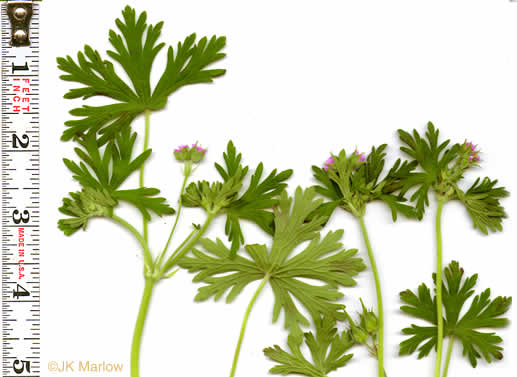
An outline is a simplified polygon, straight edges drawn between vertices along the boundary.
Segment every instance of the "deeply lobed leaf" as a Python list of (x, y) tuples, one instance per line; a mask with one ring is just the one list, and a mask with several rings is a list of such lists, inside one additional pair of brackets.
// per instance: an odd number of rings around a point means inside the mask
[[(227, 302), (233, 300), (250, 282), (267, 277), (275, 298), (273, 313), (273, 321), (277, 320), (281, 312), (284, 311), (285, 325), (296, 339), (301, 340), (302, 334), (301, 326), (308, 325), (309, 321), (298, 308), (298, 302), (315, 318), (330, 314), (339, 319), (344, 315), (339, 311), (345, 307), (337, 302), (343, 295), (338, 290), (339, 286), (352, 286), (356, 284), (353, 277), (366, 268), (361, 259), (355, 256), (358, 250), (343, 250), (340, 241), (343, 231), (330, 232), (321, 239), (318, 232), (324, 219), (317, 218), (307, 221), (307, 217), (322, 201), (314, 199), (315, 193), (312, 189), (304, 191), (298, 188), (293, 201), (283, 194), (274, 213), (276, 226), (270, 251), (265, 245), (246, 245), (245, 249), (246, 257), (239, 255), (232, 258), (232, 252), (219, 239), (215, 242), (202, 240), (203, 251), (195, 249), (192, 257), (185, 257), (179, 262), (180, 266), (196, 273), (194, 280), (206, 284), (198, 290), (196, 300), (202, 301), (214, 296), (216, 300), (227, 294)], [(309, 240), (308, 245), (298, 254), (289, 258), (293, 248)], [(309, 279), (323, 283), (318, 285), (300, 280)]]
[[(473, 367), (477, 365), (478, 359), (483, 358), (488, 362), (503, 357), (501, 343), (502, 339), (493, 332), (482, 332), (481, 329), (506, 327), (509, 319), (502, 317), (509, 309), (512, 301), (511, 297), (497, 297), (491, 300), (489, 288), (473, 298), (469, 308), (464, 315), (460, 316), (467, 299), (473, 295), (477, 279), (477, 274), (463, 279), (464, 272), (457, 262), (452, 262), (444, 271), (445, 280), (443, 284), (443, 305), (445, 310), (444, 321), (444, 337), (449, 337), (460, 340), (463, 347), (463, 355), (467, 357)], [(426, 327), (412, 325), (408, 328), (403, 329), (403, 333), (411, 336), (400, 344), (400, 355), (411, 354), (418, 350), (418, 358), (426, 357), (437, 344), (437, 323), (436, 300), (424, 283), (419, 288), (417, 293), (407, 290), (400, 294), (401, 299), (406, 305), (401, 306), (401, 310), (412, 316), (423, 320), (433, 325)]]
[(155, 111), (164, 108), (169, 96), (183, 86), (198, 83), (208, 83), (226, 72), (222, 69), (207, 69), (207, 67), (223, 58), (225, 54), (221, 52), (226, 42), (224, 37), (201, 38), (197, 43), (195, 34), (189, 35), (183, 43), (179, 43), (176, 53), (171, 46), (168, 51), (166, 67), (156, 87), (152, 88), (150, 80), (152, 67), (156, 57), (165, 44), (158, 42), (161, 32), (163, 22), (148, 26), (146, 12), (138, 13), (128, 5), (122, 12), (122, 19), (117, 19), (116, 24), (118, 31), (110, 30), (108, 38), (114, 50), (107, 51), (108, 56), (121, 66), (130, 82), (126, 83), (115, 71), (113, 63), (102, 58), (99, 52), (86, 45), (83, 52), (78, 52), (76, 60), (69, 56), (65, 58), (57, 58), (58, 68), (65, 73), (61, 76), (62, 80), (79, 83), (80, 87), (71, 89), (64, 98), (81, 98), (85, 99), (96, 96), (107, 97), (116, 102), (102, 106), (85, 106), (72, 110), (70, 114), (81, 118), (65, 122), (66, 127), (61, 140), (80, 139), (87, 133), (100, 133), (104, 135), (100, 140), (102, 144), (112, 140), (119, 131), (129, 126), (134, 119), (145, 111)]
[(343, 332), (340, 336), (336, 327), (336, 321), (330, 317), (326, 316), (316, 321), (316, 336), (311, 332), (304, 333), (304, 339), (312, 357), (312, 362), (308, 360), (303, 354), (301, 350), (302, 344), (296, 341), (295, 337), (289, 336), (288, 341), (289, 351), (285, 351), (277, 345), (273, 347), (265, 348), (263, 351), (266, 356), (278, 364), (270, 369), (270, 373), (285, 375), (291, 374), (302, 375), (312, 377), (326, 377), (329, 372), (336, 370), (346, 365), (354, 355), (346, 352), (355, 344), (353, 340), (348, 332)]

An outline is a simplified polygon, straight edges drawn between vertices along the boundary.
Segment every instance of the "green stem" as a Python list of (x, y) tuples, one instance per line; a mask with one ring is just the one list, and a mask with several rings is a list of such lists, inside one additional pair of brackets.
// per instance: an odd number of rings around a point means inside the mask
[(168, 249), (174, 233), (178, 223), (182, 208), (182, 197), (186, 183), (188, 179), (188, 175), (185, 175), (182, 186), (180, 192), (180, 194), (178, 202), (178, 209), (173, 227), (172, 228), (165, 246), (157, 261), (156, 266), (160, 268), (162, 260), (166, 253)]
[[(145, 126), (144, 143), (143, 150), (144, 152), (148, 149), (149, 139), (150, 117), (151, 111), (146, 109), (144, 113), (145, 119)], [(143, 221), (143, 236), (146, 242), (148, 242), (148, 223), (146, 218), (144, 216)], [(144, 187), (144, 170), (145, 164), (142, 164), (140, 168), (139, 184), (140, 188)]]
[(446, 360), (443, 372), (442, 377), (447, 377), (449, 366), (452, 354), (453, 345), (454, 341), (454, 336), (451, 336), (449, 342), (446, 358)]
[(139, 363), (140, 349), (142, 334), (153, 289), (154, 284), (154, 280), (150, 279), (145, 279), (145, 285), (144, 290), (134, 330), (131, 349), (131, 377), (139, 377)]
[(234, 377), (235, 375), (236, 369), (241, 347), (249, 316), (254, 305), (260, 293), (268, 281), (271, 275), (267, 274), (266, 275), (260, 284), (252, 298), (247, 308), (242, 322), (241, 327), (240, 333), (235, 351), (232, 367), (230, 374), (230, 377)]
[(142, 236), (136, 229), (136, 228), (120, 217), (112, 213), (111, 219), (118, 223), (131, 232), (139, 242), (143, 250), (145, 263), (146, 271), (149, 272), (152, 265), (152, 256), (148, 245), (146, 240)]
[(444, 201), (439, 199), (438, 202), (436, 216), (436, 249), (437, 253), (436, 268), (436, 293), (437, 315), (437, 353), (435, 369), (435, 377), (440, 377), (441, 369), (442, 352), (443, 344), (443, 331), (442, 286), (442, 245), (441, 222), (441, 218)]
[(208, 213), (207, 219), (203, 225), (196, 234), (183, 248), (180, 252), (176, 253), (169, 258), (165, 264), (161, 269), (158, 275), (160, 277), (167, 273), (171, 268), (175, 266), (178, 261), (187, 253), (191, 250), (191, 249), (198, 241), (204, 233), (205, 233), (216, 214), (214, 213)]
[(377, 355), (378, 363), (378, 373), (379, 377), (384, 377), (385, 375), (383, 363), (384, 359), (384, 348), (383, 344), (384, 340), (384, 332), (383, 309), (382, 295), (381, 290), (381, 286), (378, 272), (377, 267), (364, 220), (364, 216), (359, 216), (360, 225), (365, 244), (368, 252), (369, 259), (373, 274), (375, 282), (377, 301), (378, 323), (379, 326), (378, 331), (378, 351)]

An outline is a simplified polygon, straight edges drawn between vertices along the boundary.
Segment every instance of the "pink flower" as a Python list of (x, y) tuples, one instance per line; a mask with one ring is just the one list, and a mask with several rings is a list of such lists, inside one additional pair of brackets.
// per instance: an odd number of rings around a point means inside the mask
[(201, 147), (196, 144), (192, 144), (192, 148), (196, 148), (196, 151), (199, 152), (203, 153), (204, 155), (207, 151), (208, 150)]
[(367, 160), (366, 159), (364, 153), (359, 153), (357, 150), (355, 151), (354, 152), (355, 155), (359, 155), (359, 162), (363, 162)]
[(480, 161), (479, 150), (478, 150), (476, 145), (473, 144), (473, 142), (465, 142), (464, 147), (465, 147), (465, 151), (468, 155), (468, 160), (470, 163), (474, 163)]
[(188, 145), (182, 145), (178, 146), (175, 150), (174, 148), (174, 152), (178, 152), (177, 153), (187, 150), (185, 149), (189, 149)]
[(335, 162), (335, 161), (332, 155), (325, 161), (324, 166), (324, 170), (327, 171), (330, 169)]

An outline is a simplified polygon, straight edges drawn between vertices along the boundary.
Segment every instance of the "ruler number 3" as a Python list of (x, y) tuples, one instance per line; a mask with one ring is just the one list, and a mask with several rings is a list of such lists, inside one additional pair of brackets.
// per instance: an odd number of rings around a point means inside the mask
[(30, 219), (30, 214), (28, 210), (24, 210), (21, 214), (17, 209), (15, 209), (12, 214), (12, 218), (14, 223), (16, 224), (20, 224), (21, 222), (26, 223), (28, 223)]
[(12, 137), (12, 147), (15, 148), (19, 148), (20, 145), (22, 149), (23, 148), (27, 148), (29, 144), (29, 139), (28, 135), (24, 134), (22, 136), (23, 141), (15, 134), (13, 134)]

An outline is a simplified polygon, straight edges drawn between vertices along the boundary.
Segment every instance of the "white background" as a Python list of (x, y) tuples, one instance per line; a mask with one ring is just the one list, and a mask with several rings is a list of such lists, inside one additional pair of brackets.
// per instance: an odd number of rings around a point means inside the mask
[[(198, 141), (210, 150), (194, 179), (216, 179), (213, 162), (218, 160), (231, 137), (252, 167), (262, 160), (267, 170), (294, 168), (290, 189), (314, 184), (310, 167), (343, 148), (368, 152), (371, 146), (389, 142), (390, 161), (401, 156), (395, 130), (423, 129), (431, 119), (444, 135), (456, 142), (471, 140), (482, 148), (482, 168), (468, 173), (464, 183), (470, 185), (478, 174), (496, 178), (512, 192), (517, 191), (514, 130), (517, 124), (517, 4), (506, 0), (360, 1), (140, 1), (128, 2), (139, 10), (147, 10), (150, 22), (165, 21), (161, 40), (174, 45), (193, 31), (201, 35), (227, 35), (227, 58), (217, 65), (229, 71), (214, 84), (183, 88), (171, 97), (167, 109), (152, 115), (150, 144), (154, 151), (146, 170), (146, 184), (160, 188), (174, 206), (180, 185), (180, 165), (172, 159), (173, 146)], [(143, 287), (142, 260), (137, 243), (123, 230), (105, 220), (92, 221), (87, 230), (66, 238), (56, 227), (61, 197), (79, 188), (60, 160), (73, 155), (73, 143), (59, 142), (69, 110), (82, 102), (61, 99), (72, 84), (60, 81), (54, 57), (75, 54), (86, 42), (103, 53), (109, 47), (107, 37), (127, 0), (87, 1), (46, 0), (41, 4), (42, 66), (42, 179), (43, 207), (42, 270), (43, 376), (57, 375), (45, 371), (48, 361), (79, 360), (122, 362), (129, 376), (129, 353), (133, 327)], [(257, 283), (248, 287), (233, 304), (193, 301), (198, 285), (190, 283), (192, 276), (182, 270), (173, 279), (160, 283), (154, 293), (142, 345), (141, 376), (228, 376), (242, 316)], [(389, 211), (381, 204), (372, 204), (367, 210), (367, 221), (382, 278), (386, 321), (386, 369), (389, 376), (432, 376), (435, 358), (397, 357), (398, 343), (404, 339), (400, 331), (413, 321), (399, 312), (398, 292), (408, 288), (414, 289), (423, 281), (429, 284), (434, 267), (433, 203), (422, 223), (404, 220), (392, 225)], [(494, 295), (516, 295), (515, 194), (503, 203), (511, 217), (504, 222), (504, 232), (487, 237), (474, 230), (465, 210), (457, 203), (448, 204), (444, 212), (444, 261), (459, 260), (468, 274), (479, 273), (479, 289), (491, 287)], [(273, 364), (262, 355), (262, 348), (275, 344), (285, 345), (282, 316), (277, 324), (271, 324), (272, 293), (265, 289), (252, 312), (244, 342), (237, 376), (264, 376)], [(504, 338), (505, 360), (488, 365), (482, 361), (474, 371), (456, 346), (449, 376), (513, 376), (517, 367), (517, 327), (497, 331)], [(337, 213), (327, 229), (345, 228), (344, 246), (359, 248), (362, 256), (367, 258), (357, 224), (349, 214)], [(358, 296), (375, 305), (372, 275), (369, 269), (359, 276), (357, 287), (344, 290), (344, 303), (355, 313)], [(353, 361), (334, 375), (376, 375), (376, 362), (358, 347)], [(154, 220), (149, 230), (154, 251), (163, 246), (172, 222), (172, 217)], [(191, 222), (203, 222), (202, 211), (186, 209), (179, 234), (188, 234)], [(262, 233), (251, 228), (246, 234), (247, 242), (268, 242)], [(209, 237), (222, 237), (222, 221), (211, 227)], [(154, 69), (155, 80), (164, 67), (164, 51)], [(135, 131), (143, 130), (141, 117), (134, 124)], [(137, 187), (136, 175), (126, 188)], [(128, 215), (134, 224), (139, 225), (138, 216)], [(508, 316), (515, 319), (515, 309)]]

